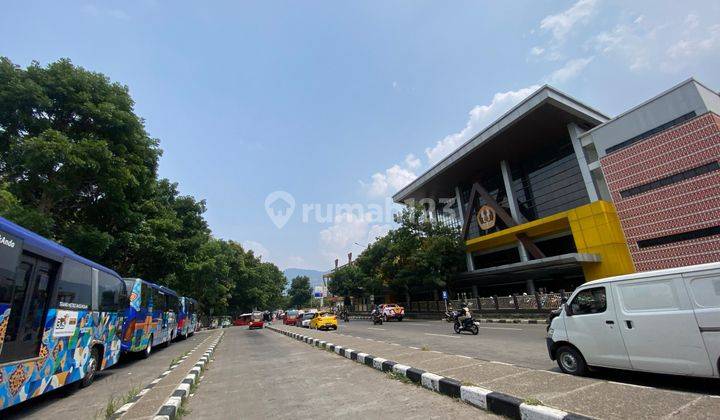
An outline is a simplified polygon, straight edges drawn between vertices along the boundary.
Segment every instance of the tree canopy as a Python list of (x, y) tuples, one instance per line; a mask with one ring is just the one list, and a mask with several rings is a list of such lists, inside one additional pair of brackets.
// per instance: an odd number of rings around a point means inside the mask
[(309, 305), (312, 297), (312, 291), (310, 283), (310, 278), (306, 276), (297, 276), (292, 279), (288, 294), (288, 302), (290, 307), (301, 308)]
[(122, 275), (137, 277), (168, 286), (182, 294), (198, 299), (206, 313), (223, 314), (279, 306), (282, 302), (286, 279), (275, 265), (262, 261), (237, 243), (213, 238), (204, 217), (206, 201), (179, 193), (177, 183), (158, 178), (157, 169), (161, 151), (159, 141), (146, 132), (142, 118), (135, 114), (128, 87), (112, 81), (104, 75), (76, 66), (65, 58), (44, 67), (35, 62), (24, 69), (0, 56), (0, 215), (38, 233), (64, 244), (79, 254), (116, 270)]
[(399, 226), (380, 238), (365, 249), (352, 264), (344, 265), (333, 272), (328, 287), (331, 293), (342, 296), (364, 296), (381, 294), (387, 289), (403, 297), (411, 293), (443, 288), (448, 285), (460, 270), (464, 262), (464, 249), (458, 229), (438, 221), (433, 222), (424, 216), (422, 207), (409, 207), (395, 217)]

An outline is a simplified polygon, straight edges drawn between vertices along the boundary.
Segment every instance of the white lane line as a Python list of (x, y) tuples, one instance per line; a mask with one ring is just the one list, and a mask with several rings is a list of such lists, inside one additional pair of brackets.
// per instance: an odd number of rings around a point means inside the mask
[(462, 337), (452, 335), (444, 334), (425, 333), (424, 333), (424, 335), (432, 336), (436, 336), (450, 338), (460, 338)]
[(478, 327), (481, 329), (501, 330), (509, 330), (522, 331), (524, 330), (520, 328), (516, 328), (498, 327)]
[(384, 331), (387, 329), (382, 328), (370, 327), (366, 328), (369, 330), (377, 330)]
[(497, 361), (490, 361), (490, 363), (499, 364), (499, 365), (514, 366), (514, 365), (509, 363)]
[(420, 350), (420, 348), (415, 347), (411, 346), (407, 346), (410, 348), (416, 350)]

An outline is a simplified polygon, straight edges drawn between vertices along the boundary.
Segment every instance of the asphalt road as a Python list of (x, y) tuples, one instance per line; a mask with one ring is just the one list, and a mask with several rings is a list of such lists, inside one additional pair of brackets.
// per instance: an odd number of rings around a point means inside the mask
[(193, 348), (209, 335), (205, 332), (200, 332), (186, 340), (174, 342), (167, 348), (156, 348), (148, 359), (142, 359), (135, 357), (123, 357), (119, 363), (108, 369), (97, 373), (94, 383), (87, 388), (79, 389), (73, 385), (53, 391), (0, 412), (0, 419), (44, 419), (57, 418), (78, 420), (104, 418), (105, 407), (112, 398), (118, 398), (127, 394), (133, 387), (142, 388), (167, 369), (173, 359), (177, 358)]
[(238, 327), (227, 329), (222, 342), (216, 350), (214, 359), (187, 406), (188, 413), (183, 417), (189, 419), (225, 419), (229, 418), (258, 419), (337, 418), (354, 419), (400, 418), (404, 419), (499, 418), (451, 398), (390, 378), (385, 374), (323, 350), (312, 347), (268, 330), (251, 330)]
[(356, 320), (339, 324), (339, 332), (360, 337), (376, 339), (419, 348), (425, 346), (432, 350), (437, 350), (445, 353), (456, 354), (487, 360), (499, 361), (529, 368), (548, 370), (556, 367), (555, 363), (549, 359), (545, 342), (546, 332), (546, 325), (518, 324), (480, 324), (480, 332), (476, 337), (467, 333), (455, 334), (451, 323), (440, 321), (405, 319), (401, 322), (393, 321), (386, 322), (381, 325), (373, 325), (370, 321)]
[[(508, 363), (523, 367), (560, 372), (555, 362), (549, 359), (545, 342), (546, 332), (546, 325), (538, 324), (481, 324), (479, 333), (476, 337), (468, 333), (455, 334), (450, 323), (443, 321), (405, 319), (401, 322), (392, 321), (377, 325), (368, 320), (352, 320), (346, 323), (341, 321), (337, 332), (353, 336), (378, 340), (410, 347), (423, 348), (490, 361)], [(672, 390), (677, 390), (701, 394), (720, 395), (720, 389), (717, 379), (694, 378), (605, 369), (598, 369), (589, 375), (594, 378)]]

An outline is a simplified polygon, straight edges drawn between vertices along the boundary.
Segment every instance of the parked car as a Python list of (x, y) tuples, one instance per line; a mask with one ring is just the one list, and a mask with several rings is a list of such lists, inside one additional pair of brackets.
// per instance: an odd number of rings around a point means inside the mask
[(386, 323), (389, 320), (393, 320), (402, 321), (405, 314), (403, 307), (397, 304), (381, 304), (380, 307), (383, 319)]
[(298, 318), (299, 311), (295, 310), (287, 310), (289, 311), (285, 312), (285, 316), (283, 319), (283, 324), (286, 325), (295, 325)]
[(701, 377), (720, 377), (720, 262), (672, 269), (638, 273), (589, 282), (578, 288), (571, 296), (561, 312), (552, 322), (548, 331), (547, 343), (550, 359), (556, 360), (562, 372), (578, 375), (585, 374), (591, 366)]
[(317, 315), (317, 312), (309, 312), (304, 314), (303, 314), (302, 318), (300, 321), (300, 325), (297, 325), (305, 328), (309, 328), (311, 320)]
[(309, 324), (309, 328), (313, 329), (324, 330), (324, 329), (328, 330), (332, 329), (337, 331), (338, 325), (337, 318), (334, 313), (330, 312), (319, 312), (316, 316), (312, 318)]

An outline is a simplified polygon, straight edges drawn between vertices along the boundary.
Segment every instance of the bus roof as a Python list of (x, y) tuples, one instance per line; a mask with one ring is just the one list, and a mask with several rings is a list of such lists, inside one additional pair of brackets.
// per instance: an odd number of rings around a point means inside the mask
[(70, 249), (16, 224), (0, 216), (0, 229), (23, 240), (23, 248), (35, 254), (61, 262), (66, 258), (68, 258), (120, 278), (119, 274), (112, 270), (99, 264), (80, 256)]

